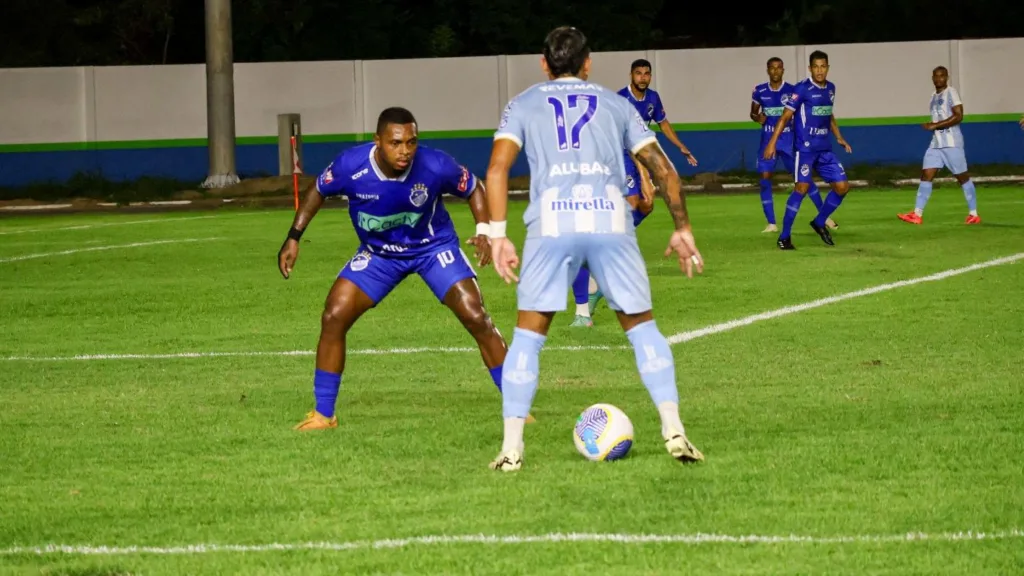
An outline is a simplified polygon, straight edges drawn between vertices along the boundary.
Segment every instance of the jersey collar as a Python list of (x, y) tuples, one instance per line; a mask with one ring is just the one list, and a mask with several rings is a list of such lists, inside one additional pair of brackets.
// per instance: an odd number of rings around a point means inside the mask
[(638, 99), (635, 96), (631, 88), (631, 85), (627, 84), (625, 88), (626, 93), (628, 98), (633, 101), (638, 102), (645, 102), (648, 94), (649, 90), (644, 90), (642, 98)]
[(413, 155), (409, 165), (405, 171), (395, 178), (390, 178), (385, 175), (378, 165), (375, 158), (376, 145), (373, 145), (369, 152), (369, 162), (372, 169), (377, 177), (380, 181), (391, 181), (404, 182), (411, 171), (412, 168), (415, 161), (415, 155)]

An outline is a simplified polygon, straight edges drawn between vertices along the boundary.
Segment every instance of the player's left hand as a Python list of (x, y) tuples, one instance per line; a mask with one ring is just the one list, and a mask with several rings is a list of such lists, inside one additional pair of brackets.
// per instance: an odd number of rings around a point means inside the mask
[(520, 281), (513, 271), (519, 264), (519, 259), (514, 246), (510, 240), (507, 238), (495, 238), (490, 241), (492, 257), (495, 269), (501, 278), (508, 284)]
[(852, 155), (852, 147), (844, 140), (837, 141), (843, 148), (847, 153), (851, 153)]
[(921, 125), (923, 129), (930, 131), (934, 131), (935, 129), (935, 123), (929, 122), (928, 123), (924, 123)]
[(703, 272), (704, 263), (701, 255), (696, 247), (694, 237), (689, 227), (673, 232), (664, 254), (668, 258), (674, 251), (679, 259), (680, 267), (686, 274), (688, 278), (692, 278), (695, 267), (698, 274)]
[(487, 235), (477, 235), (466, 240), (466, 245), (473, 245), (475, 248), (475, 257), (478, 261), (478, 266), (485, 267), (491, 263), (492, 259), (492, 250), (490, 240)]
[(680, 149), (690, 166), (697, 166), (698, 163), (692, 152), (683, 148)]

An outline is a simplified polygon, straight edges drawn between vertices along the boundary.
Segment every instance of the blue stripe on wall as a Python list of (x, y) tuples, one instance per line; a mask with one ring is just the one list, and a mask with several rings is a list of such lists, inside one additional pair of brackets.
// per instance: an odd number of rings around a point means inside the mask
[[(162, 176), (200, 183), (207, 176), (208, 154), (206, 147), (178, 148), (0, 153), (0, 186), (17, 186), (45, 182), (65, 182), (78, 172), (98, 172), (112, 180), (131, 180), (146, 176)], [(756, 160), (759, 132), (747, 131), (679, 132), (685, 144), (693, 150), (700, 164), (697, 168), (689, 166), (676, 148), (659, 134), (663, 147), (683, 175), (743, 168), (753, 171)], [(891, 164), (912, 165), (920, 163), (930, 135), (917, 125), (847, 127), (842, 130), (855, 152), (851, 155), (839, 151), (840, 159), (848, 166), (860, 164)], [(969, 164), (1024, 164), (1024, 132), (1013, 122), (963, 124)], [(485, 173), (491, 148), (489, 137), (424, 141), (428, 145), (446, 150), (480, 176)], [(277, 166), (277, 150), (275, 145), (243, 145), (236, 149), (237, 170), (243, 177), (264, 174), (275, 175)], [(330, 162), (335, 155), (355, 143), (315, 144), (306, 143), (304, 147), (306, 172), (314, 175)], [(525, 155), (521, 153), (512, 172), (513, 177), (528, 174)]]

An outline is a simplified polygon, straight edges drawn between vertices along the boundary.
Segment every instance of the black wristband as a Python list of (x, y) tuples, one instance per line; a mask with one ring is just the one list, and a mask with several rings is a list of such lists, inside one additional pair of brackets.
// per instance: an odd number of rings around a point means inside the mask
[(293, 226), (289, 230), (287, 236), (288, 239), (299, 241), (305, 230), (299, 230)]

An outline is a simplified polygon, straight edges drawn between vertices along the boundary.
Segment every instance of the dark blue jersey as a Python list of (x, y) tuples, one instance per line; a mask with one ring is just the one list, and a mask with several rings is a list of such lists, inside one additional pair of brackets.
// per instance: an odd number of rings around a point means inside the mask
[(830, 131), (836, 91), (835, 85), (828, 81), (823, 85), (819, 86), (808, 78), (795, 85), (791, 101), (785, 106), (795, 112), (795, 144), (796, 152), (810, 151), (815, 152), (832, 151), (832, 145)]
[(430, 251), (435, 244), (457, 240), (457, 234), (441, 197), (445, 193), (468, 199), (477, 184), (477, 178), (445, 152), (421, 145), (404, 173), (393, 179), (385, 176), (375, 161), (375, 144), (369, 143), (350, 148), (339, 154), (317, 179), (317, 191), (324, 196), (345, 196), (348, 200), (351, 220), (361, 242), (370, 252), (395, 257), (415, 257)]
[(632, 92), (630, 86), (626, 86), (618, 91), (618, 94), (626, 98), (635, 108), (640, 116), (648, 125), (651, 123), (659, 123), (665, 120), (667, 116), (659, 94), (655, 91), (649, 88), (645, 90), (642, 98), (637, 99)]
[[(794, 86), (784, 81), (778, 90), (773, 90), (768, 82), (755, 86), (752, 95), (752, 101), (760, 106), (762, 112), (767, 118), (762, 127), (759, 149), (759, 156), (771, 138), (778, 122), (784, 111), (786, 105), (791, 102)], [(777, 150), (791, 151), (793, 147), (793, 121), (790, 121), (783, 129), (776, 146)]]

